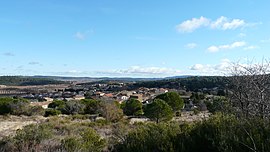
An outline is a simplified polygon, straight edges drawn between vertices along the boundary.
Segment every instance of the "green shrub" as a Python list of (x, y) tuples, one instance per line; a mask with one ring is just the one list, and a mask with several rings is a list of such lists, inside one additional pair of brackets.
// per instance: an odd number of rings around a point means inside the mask
[(9, 105), (9, 103), (13, 101), (13, 99), (11, 98), (0, 98), (0, 114), (2, 115), (11, 113), (11, 109)]
[(47, 106), (49, 107), (47, 108), (61, 109), (63, 109), (65, 105), (65, 102), (62, 100), (55, 100)]
[(72, 100), (70, 101), (65, 102), (65, 104), (63, 108), (62, 110), (61, 108), (61, 112), (64, 114), (69, 114), (67, 115), (73, 114), (71, 115), (78, 114), (82, 114), (84, 111), (85, 105), (80, 102), (81, 101)]
[(96, 114), (98, 113), (98, 109), (100, 104), (100, 101), (92, 99), (83, 99), (81, 100), (82, 104), (86, 105), (85, 106), (84, 113), (87, 114)]
[(45, 114), (45, 109), (40, 106), (32, 106), (29, 108), (28, 115), (30, 116), (35, 115), (39, 115), (44, 116)]
[(45, 117), (53, 116), (61, 114), (61, 111), (54, 109), (46, 109), (45, 113)]
[(182, 124), (178, 125), (169, 123), (165, 124), (143, 124), (138, 126), (135, 130), (131, 131), (124, 137), (124, 141), (119, 142), (115, 147), (115, 151), (172, 151), (191, 152), (198, 151), (213, 152), (211, 151), (220, 152), (239, 152), (270, 151), (270, 123), (259, 118), (248, 120), (239, 119), (234, 116), (218, 114), (207, 120), (191, 124)]
[(4, 151), (12, 152), (21, 151), (19, 152), (34, 151), (41, 151), (42, 147), (41, 143), (45, 140), (50, 138), (52, 135), (52, 129), (50, 126), (46, 125), (29, 125), (28, 127), (27, 125), (24, 129), (20, 130), (17, 131), (15, 136), (12, 138), (7, 139), (6, 144), (5, 144), (3, 149), (5, 149)]
[(6, 114), (19, 115), (30, 115), (29, 112), (30, 106), (30, 102), (27, 100), (20, 98), (0, 98), (0, 114), (2, 115)]
[(71, 152), (82, 151), (82, 144), (80, 140), (82, 140), (77, 138), (79, 137), (67, 137), (61, 141), (62, 146), (62, 150), (63, 149), (68, 152)]
[(67, 137), (61, 141), (63, 149), (69, 152), (77, 151), (92, 152), (99, 152), (103, 150), (106, 145), (106, 143), (105, 139), (102, 139), (93, 129), (89, 128), (88, 128), (79, 135), (81, 136), (73, 137)]
[(120, 108), (114, 103), (102, 102), (100, 108), (100, 113), (107, 121), (112, 122), (116, 122), (120, 121), (123, 117), (123, 110)]
[(138, 125), (140, 126), (136, 129), (128, 133), (128, 134), (124, 139), (123, 143), (119, 143), (121, 144), (115, 146), (115, 151), (121, 151), (125, 152), (126, 151), (134, 152), (155, 151), (174, 152), (174, 144), (173, 142), (177, 135), (180, 131), (180, 127), (178, 125), (174, 124), (157, 124), (149, 123), (151, 124), (146, 124)]

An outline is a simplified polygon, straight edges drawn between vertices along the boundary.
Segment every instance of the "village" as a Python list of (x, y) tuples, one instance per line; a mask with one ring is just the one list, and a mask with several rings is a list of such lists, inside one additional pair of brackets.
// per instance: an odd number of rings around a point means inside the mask
[[(156, 96), (169, 92), (177, 92), (181, 97), (184, 101), (183, 111), (190, 111), (194, 109), (198, 109), (201, 111), (206, 111), (207, 108), (204, 102), (206, 100), (212, 100), (218, 93), (217, 88), (208, 89), (204, 88), (198, 92), (187, 91), (181, 88), (177, 89), (161, 88), (153, 88), (141, 87), (133, 90), (126, 87), (129, 83), (116, 82), (112, 83), (104, 83), (97, 82), (93, 83), (79, 84), (74, 83), (68, 84), (53, 85), (31, 86), (8, 86), (0, 85), (0, 96), (20, 97), (29, 100), (33, 106), (41, 106), (45, 109), (47, 109), (49, 104), (55, 100), (59, 100), (68, 101), (73, 100), (92, 99), (112, 102), (116, 101), (120, 104), (132, 98), (138, 100), (144, 105), (151, 103)], [(212, 92), (210, 94), (204, 92)]]

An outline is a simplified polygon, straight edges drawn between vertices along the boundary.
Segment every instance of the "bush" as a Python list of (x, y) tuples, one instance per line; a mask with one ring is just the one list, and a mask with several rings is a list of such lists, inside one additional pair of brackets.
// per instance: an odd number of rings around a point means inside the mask
[(102, 102), (104, 103), (101, 103), (100, 110), (100, 114), (108, 121), (112, 122), (116, 122), (122, 119), (123, 117), (123, 110), (117, 106), (114, 102), (110, 103), (106, 102)]
[(81, 143), (82, 144), (79, 138), (77, 137), (66, 137), (66, 138), (62, 140), (61, 145), (62, 143), (62, 149), (63, 149), (68, 152), (71, 152), (82, 151), (82, 147)]
[(258, 118), (250, 120), (242, 120), (230, 115), (217, 114), (208, 120), (191, 124), (182, 124), (178, 125), (169, 123), (165, 124), (143, 124), (136, 129), (130, 132), (124, 137), (124, 141), (119, 142), (116, 146), (116, 151), (176, 151), (187, 152), (202, 151), (209, 152), (213, 151), (218, 152), (239, 152), (270, 151), (270, 122)]
[(54, 109), (46, 109), (45, 113), (45, 117), (53, 116), (61, 114), (61, 111)]
[(156, 124), (151, 123), (147, 124), (143, 124), (141, 125), (136, 129), (128, 133), (128, 134), (124, 139), (123, 143), (119, 143), (119, 144), (115, 146), (116, 151), (121, 151), (126, 152), (124, 151), (136, 152), (159, 151), (174, 152), (174, 142), (173, 142), (180, 130), (179, 126), (175, 124)]
[(64, 114), (73, 114), (71, 115), (78, 114), (82, 114), (84, 111), (85, 105), (83, 104), (79, 101), (71, 100), (72, 101), (68, 101), (66, 102), (64, 108), (60, 111)]
[(62, 148), (68, 152), (78, 151), (93, 152), (99, 152), (103, 150), (106, 145), (106, 141), (99, 136), (93, 129), (89, 128), (88, 129), (84, 131), (77, 137), (68, 137), (62, 140)]
[(61, 109), (63, 109), (65, 105), (65, 102), (61, 100), (55, 100), (47, 106), (49, 107), (47, 108)]
[(41, 143), (43, 141), (50, 138), (52, 135), (52, 129), (50, 126), (44, 125), (28, 125), (30, 126), (26, 126), (24, 129), (20, 130), (17, 131), (15, 136), (12, 138), (7, 139), (6, 143), (3, 147), (4, 151), (11, 152), (15, 152), (19, 151), (23, 152), (30, 151), (41, 151), (42, 148)]
[(0, 98), (0, 115), (8, 114), (11, 113), (11, 109), (9, 105), (9, 103), (13, 101), (13, 99), (11, 98)]
[(85, 106), (84, 113), (87, 114), (97, 114), (98, 112), (98, 108), (100, 104), (100, 101), (99, 101), (92, 99), (85, 99), (81, 100), (82, 104), (86, 105)]
[(30, 105), (29, 101), (24, 99), (18, 98), (19, 99), (11, 98), (0, 98), (0, 113), (1, 115), (5, 114), (20, 115), (30, 115), (29, 110)]
[(29, 114), (28, 115), (30, 116), (35, 115), (39, 115), (44, 116), (45, 114), (45, 109), (44, 109), (40, 106), (31, 106), (29, 109)]

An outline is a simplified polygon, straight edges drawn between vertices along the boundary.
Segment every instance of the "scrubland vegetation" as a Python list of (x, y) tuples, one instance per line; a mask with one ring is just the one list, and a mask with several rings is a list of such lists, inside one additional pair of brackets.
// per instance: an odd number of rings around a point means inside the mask
[[(73, 100), (69, 101), (56, 100), (49, 105), (49, 109), (44, 110), (40, 108), (30, 106), (28, 101), (20, 98), (0, 98), (0, 107), (1, 115), (43, 115), (48, 118), (41, 123), (29, 125), (17, 131), (15, 135), (5, 137), (0, 142), (0, 151), (8, 152), (23, 151), (42, 151), (46, 152), (51, 151), (80, 152), (95, 151), (117, 151), (122, 152), (135, 151), (162, 151), (166, 152), (175, 151), (187, 152), (202, 151), (209, 152), (213, 151), (218, 152), (245, 152), (249, 151), (258, 152), (265, 152), (270, 151), (269, 92), (269, 75), (265, 73), (264, 68), (260, 67), (249, 67), (235, 74), (227, 85), (225, 96), (215, 98), (205, 102), (207, 108), (212, 114), (211, 118), (193, 122), (177, 121), (171, 118), (181, 117), (181, 112), (184, 102), (181, 98), (178, 93), (170, 92), (157, 96), (151, 103), (144, 105), (135, 99), (130, 99), (122, 104), (115, 102), (102, 101), (91, 99), (85, 99), (77, 101)], [(129, 123), (132, 117), (148, 119), (152, 121)], [(200, 98), (200, 94), (193, 94), (193, 98)], [(197, 108), (193, 114), (201, 112)]]

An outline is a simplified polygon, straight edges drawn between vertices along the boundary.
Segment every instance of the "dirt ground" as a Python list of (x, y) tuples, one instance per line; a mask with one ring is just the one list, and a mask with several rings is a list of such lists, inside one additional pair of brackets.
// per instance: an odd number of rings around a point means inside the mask
[(31, 124), (39, 123), (45, 120), (46, 120), (46, 118), (41, 116), (28, 117), (26, 116), (13, 116), (9, 115), (7, 116), (0, 116), (0, 139), (1, 139), (6, 136), (12, 135), (16, 133), (16, 130), (21, 129), (25, 126)]

